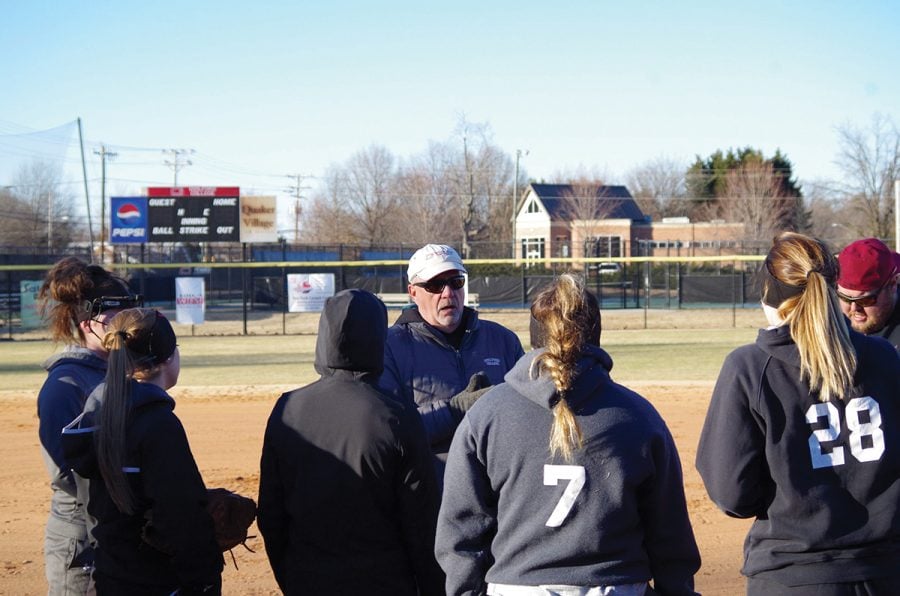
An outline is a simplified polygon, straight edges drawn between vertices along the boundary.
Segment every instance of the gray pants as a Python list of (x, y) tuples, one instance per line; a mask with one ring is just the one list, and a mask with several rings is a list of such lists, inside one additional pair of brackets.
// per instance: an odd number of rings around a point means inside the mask
[(45, 573), (49, 588), (47, 593), (52, 596), (95, 595), (91, 574), (93, 567), (93, 551), (88, 542), (85, 531), (73, 533), (71, 524), (62, 523), (51, 516), (46, 529), (44, 549), (45, 563)]

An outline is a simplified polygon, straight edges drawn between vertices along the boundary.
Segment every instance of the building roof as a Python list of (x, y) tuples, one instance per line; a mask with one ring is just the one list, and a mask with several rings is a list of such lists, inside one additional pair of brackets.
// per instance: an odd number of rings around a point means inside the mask
[[(647, 221), (645, 216), (626, 187), (621, 185), (602, 185), (597, 187), (597, 199), (610, 202), (610, 212), (604, 215), (603, 219), (629, 219), (633, 221)], [(534, 183), (529, 186), (539, 198), (550, 215), (551, 220), (560, 220), (567, 219), (564, 212), (567, 198), (577, 196), (577, 185), (569, 184), (542, 184)]]

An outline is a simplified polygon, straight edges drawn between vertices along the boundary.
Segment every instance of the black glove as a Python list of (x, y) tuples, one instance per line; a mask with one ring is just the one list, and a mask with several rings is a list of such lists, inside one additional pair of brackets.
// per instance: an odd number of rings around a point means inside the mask
[(449, 407), (456, 420), (460, 422), (468, 409), (491, 387), (491, 383), (485, 372), (478, 372), (473, 374), (465, 388), (457, 394), (450, 398), (449, 403)]

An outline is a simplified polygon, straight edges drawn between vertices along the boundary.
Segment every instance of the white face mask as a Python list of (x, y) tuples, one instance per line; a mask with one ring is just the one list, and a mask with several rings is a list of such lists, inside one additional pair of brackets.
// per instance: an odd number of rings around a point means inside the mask
[(775, 328), (785, 324), (778, 314), (777, 309), (768, 305), (764, 303), (761, 303), (766, 319), (770, 326), (769, 328)]

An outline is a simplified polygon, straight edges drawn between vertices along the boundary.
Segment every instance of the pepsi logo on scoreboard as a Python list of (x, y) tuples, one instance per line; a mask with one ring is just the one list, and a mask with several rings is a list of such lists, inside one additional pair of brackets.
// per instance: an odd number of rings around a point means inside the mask
[(110, 204), (110, 242), (115, 244), (134, 243), (142, 243), (147, 242), (148, 207), (146, 197), (110, 197)]

